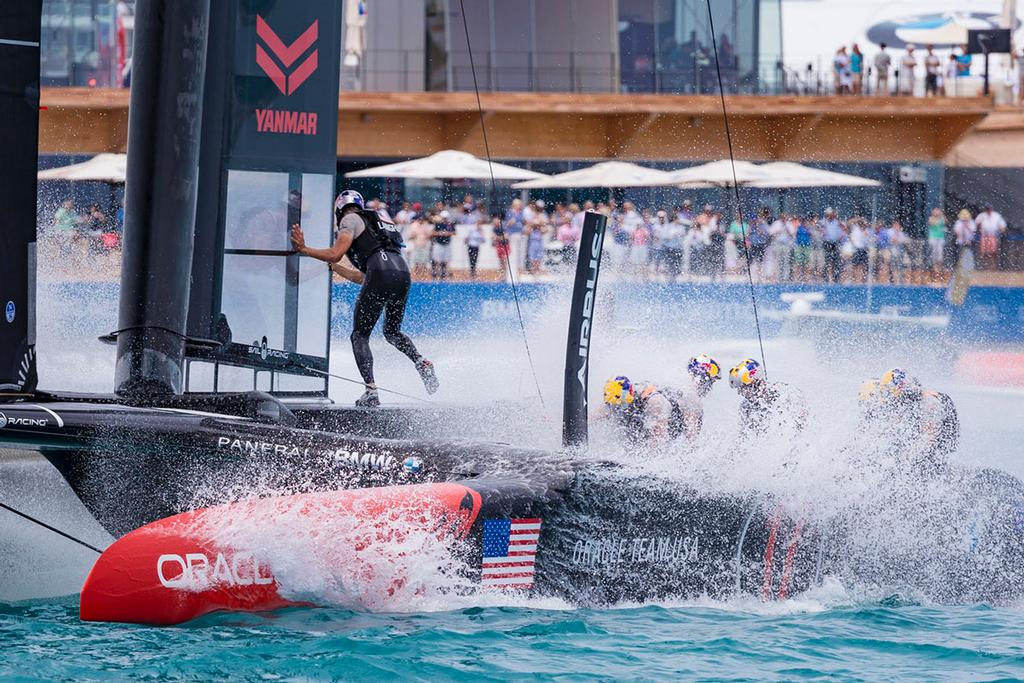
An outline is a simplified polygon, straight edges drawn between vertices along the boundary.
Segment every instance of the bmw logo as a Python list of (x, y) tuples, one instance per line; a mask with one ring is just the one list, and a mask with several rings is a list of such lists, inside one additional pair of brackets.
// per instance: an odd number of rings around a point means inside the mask
[(8, 420), (8, 419), (4, 413), (0, 412), (0, 429), (1, 429), (7, 426)]
[(414, 474), (416, 474), (420, 472), (422, 468), (422, 462), (420, 458), (412, 456), (409, 456), (403, 463), (403, 467), (405, 471)]
[(9, 323), (13, 323), (16, 313), (16, 309), (14, 301), (8, 301), (5, 309), (6, 321)]

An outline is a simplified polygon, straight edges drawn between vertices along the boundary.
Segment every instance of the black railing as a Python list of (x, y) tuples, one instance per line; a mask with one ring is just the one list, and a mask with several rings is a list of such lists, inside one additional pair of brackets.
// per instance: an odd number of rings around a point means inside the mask
[[(478, 85), (484, 92), (556, 92), (700, 94), (718, 93), (717, 73), (712, 60), (702, 60), (683, 65), (651, 62), (650, 68), (626, 68), (621, 66), (619, 54), (608, 52), (519, 52), (485, 51), (473, 55)], [(358, 68), (344, 67), (342, 74), (342, 89), (347, 90), (390, 91), (472, 91), (474, 87), (468, 53), (456, 51), (448, 54), (446, 63), (428, 65), (423, 51), (375, 50), (367, 53)], [(728, 93), (775, 94), (788, 92), (783, 71), (774, 63), (752, 68), (733, 56), (722, 68), (723, 85)]]

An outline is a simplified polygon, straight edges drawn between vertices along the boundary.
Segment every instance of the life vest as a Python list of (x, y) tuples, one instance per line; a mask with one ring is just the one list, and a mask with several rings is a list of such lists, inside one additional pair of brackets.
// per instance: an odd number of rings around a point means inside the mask
[(404, 246), (404, 241), (398, 228), (385, 213), (368, 210), (358, 210), (358, 215), (363, 219), (365, 229), (353, 242), (347, 254), (355, 267), (365, 273), (368, 265), (369, 259), (377, 253), (386, 252), (401, 255), (401, 250)]
[(650, 437), (646, 424), (646, 410), (648, 401), (656, 395), (660, 395), (670, 403), (670, 411), (668, 417), (667, 436), (670, 440), (678, 438), (684, 431), (684, 421), (683, 412), (679, 402), (670, 392), (660, 390), (652, 384), (646, 384), (627, 410), (620, 413), (620, 424), (624, 427), (631, 438), (638, 442), (645, 440)]

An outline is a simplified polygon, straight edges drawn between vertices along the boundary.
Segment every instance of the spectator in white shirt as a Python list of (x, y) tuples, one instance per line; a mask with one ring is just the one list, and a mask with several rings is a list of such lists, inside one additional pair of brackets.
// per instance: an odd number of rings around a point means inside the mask
[(898, 221), (894, 221), (888, 231), (888, 244), (890, 255), (889, 267), (890, 277), (890, 281), (896, 284), (903, 284), (903, 273), (906, 261), (906, 246), (909, 242), (909, 238), (902, 229), (902, 224)]
[(875, 57), (874, 62), (875, 70), (877, 75), (876, 94), (885, 96), (889, 94), (889, 73), (891, 66), (891, 56), (886, 51), (887, 46), (884, 42), (879, 45), (880, 51)]
[(412, 208), (410, 202), (403, 202), (402, 207), (396, 214), (395, 217), (396, 226), (400, 228), (404, 232), (406, 228), (410, 225), (416, 216), (416, 212)]
[(957, 94), (956, 81), (958, 77), (959, 67), (958, 61), (956, 55), (951, 53), (945, 67), (940, 88), (940, 93), (944, 96), (954, 96)]
[(851, 262), (852, 267), (851, 277), (853, 282), (861, 282), (865, 281), (869, 259), (869, 238), (862, 219), (852, 219), (848, 240), (852, 249)]
[(1018, 96), (1020, 104), (1024, 104), (1024, 47), (1022, 47), (1021, 54), (1017, 57), (1016, 61), (1018, 73)]
[(487, 240), (481, 223), (475, 223), (470, 225), (464, 239), (466, 243), (469, 266), (469, 275), (471, 279), (476, 279), (477, 275), (477, 265), (479, 256), (480, 248)]
[(913, 95), (915, 88), (915, 80), (916, 76), (915, 71), (917, 65), (917, 61), (914, 55), (914, 44), (907, 44), (905, 55), (901, 58), (899, 76), (899, 92), (903, 95)]
[(781, 214), (769, 227), (769, 234), (771, 238), (771, 246), (775, 270), (775, 282), (790, 282), (792, 270), (792, 260), (796, 226), (792, 223), (785, 214)]
[(985, 209), (975, 218), (975, 223), (980, 236), (980, 250), (982, 267), (994, 269), (998, 267), (1000, 241), (1007, 228), (1007, 224), (999, 212), (994, 211), (991, 205), (986, 205)]
[(833, 65), (835, 81), (835, 90), (836, 94), (849, 94), (852, 90), (853, 79), (849, 56), (845, 46), (840, 46), (835, 55), (833, 61)]
[(962, 255), (965, 250), (971, 249), (975, 239), (977, 228), (969, 210), (965, 208), (960, 211), (958, 215), (958, 219), (955, 223), (953, 228), (957, 247), (958, 255)]
[(939, 87), (939, 79), (941, 71), (941, 61), (938, 55), (934, 54), (934, 47), (928, 44), (926, 56), (924, 60), (925, 68), (925, 95), (937, 95)]

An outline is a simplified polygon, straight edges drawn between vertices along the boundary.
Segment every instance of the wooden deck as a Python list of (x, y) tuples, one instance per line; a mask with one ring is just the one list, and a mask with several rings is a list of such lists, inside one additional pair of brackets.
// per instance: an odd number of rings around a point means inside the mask
[[(610, 158), (675, 161), (716, 159), (728, 156), (720, 98), (714, 95), (693, 96), (550, 93), (488, 93), (481, 96), (492, 155), (506, 159), (567, 159), (586, 160)], [(943, 160), (959, 142), (995, 109), (988, 98), (802, 97), (737, 95), (726, 97), (736, 156), (749, 160), (840, 161), (892, 161)], [(450, 148), (483, 155), (484, 147), (474, 93), (402, 93), (343, 93), (339, 99), (339, 157), (375, 158), (419, 156)], [(53, 88), (42, 90), (40, 148), (42, 152), (91, 153), (126, 149), (128, 90)]]

